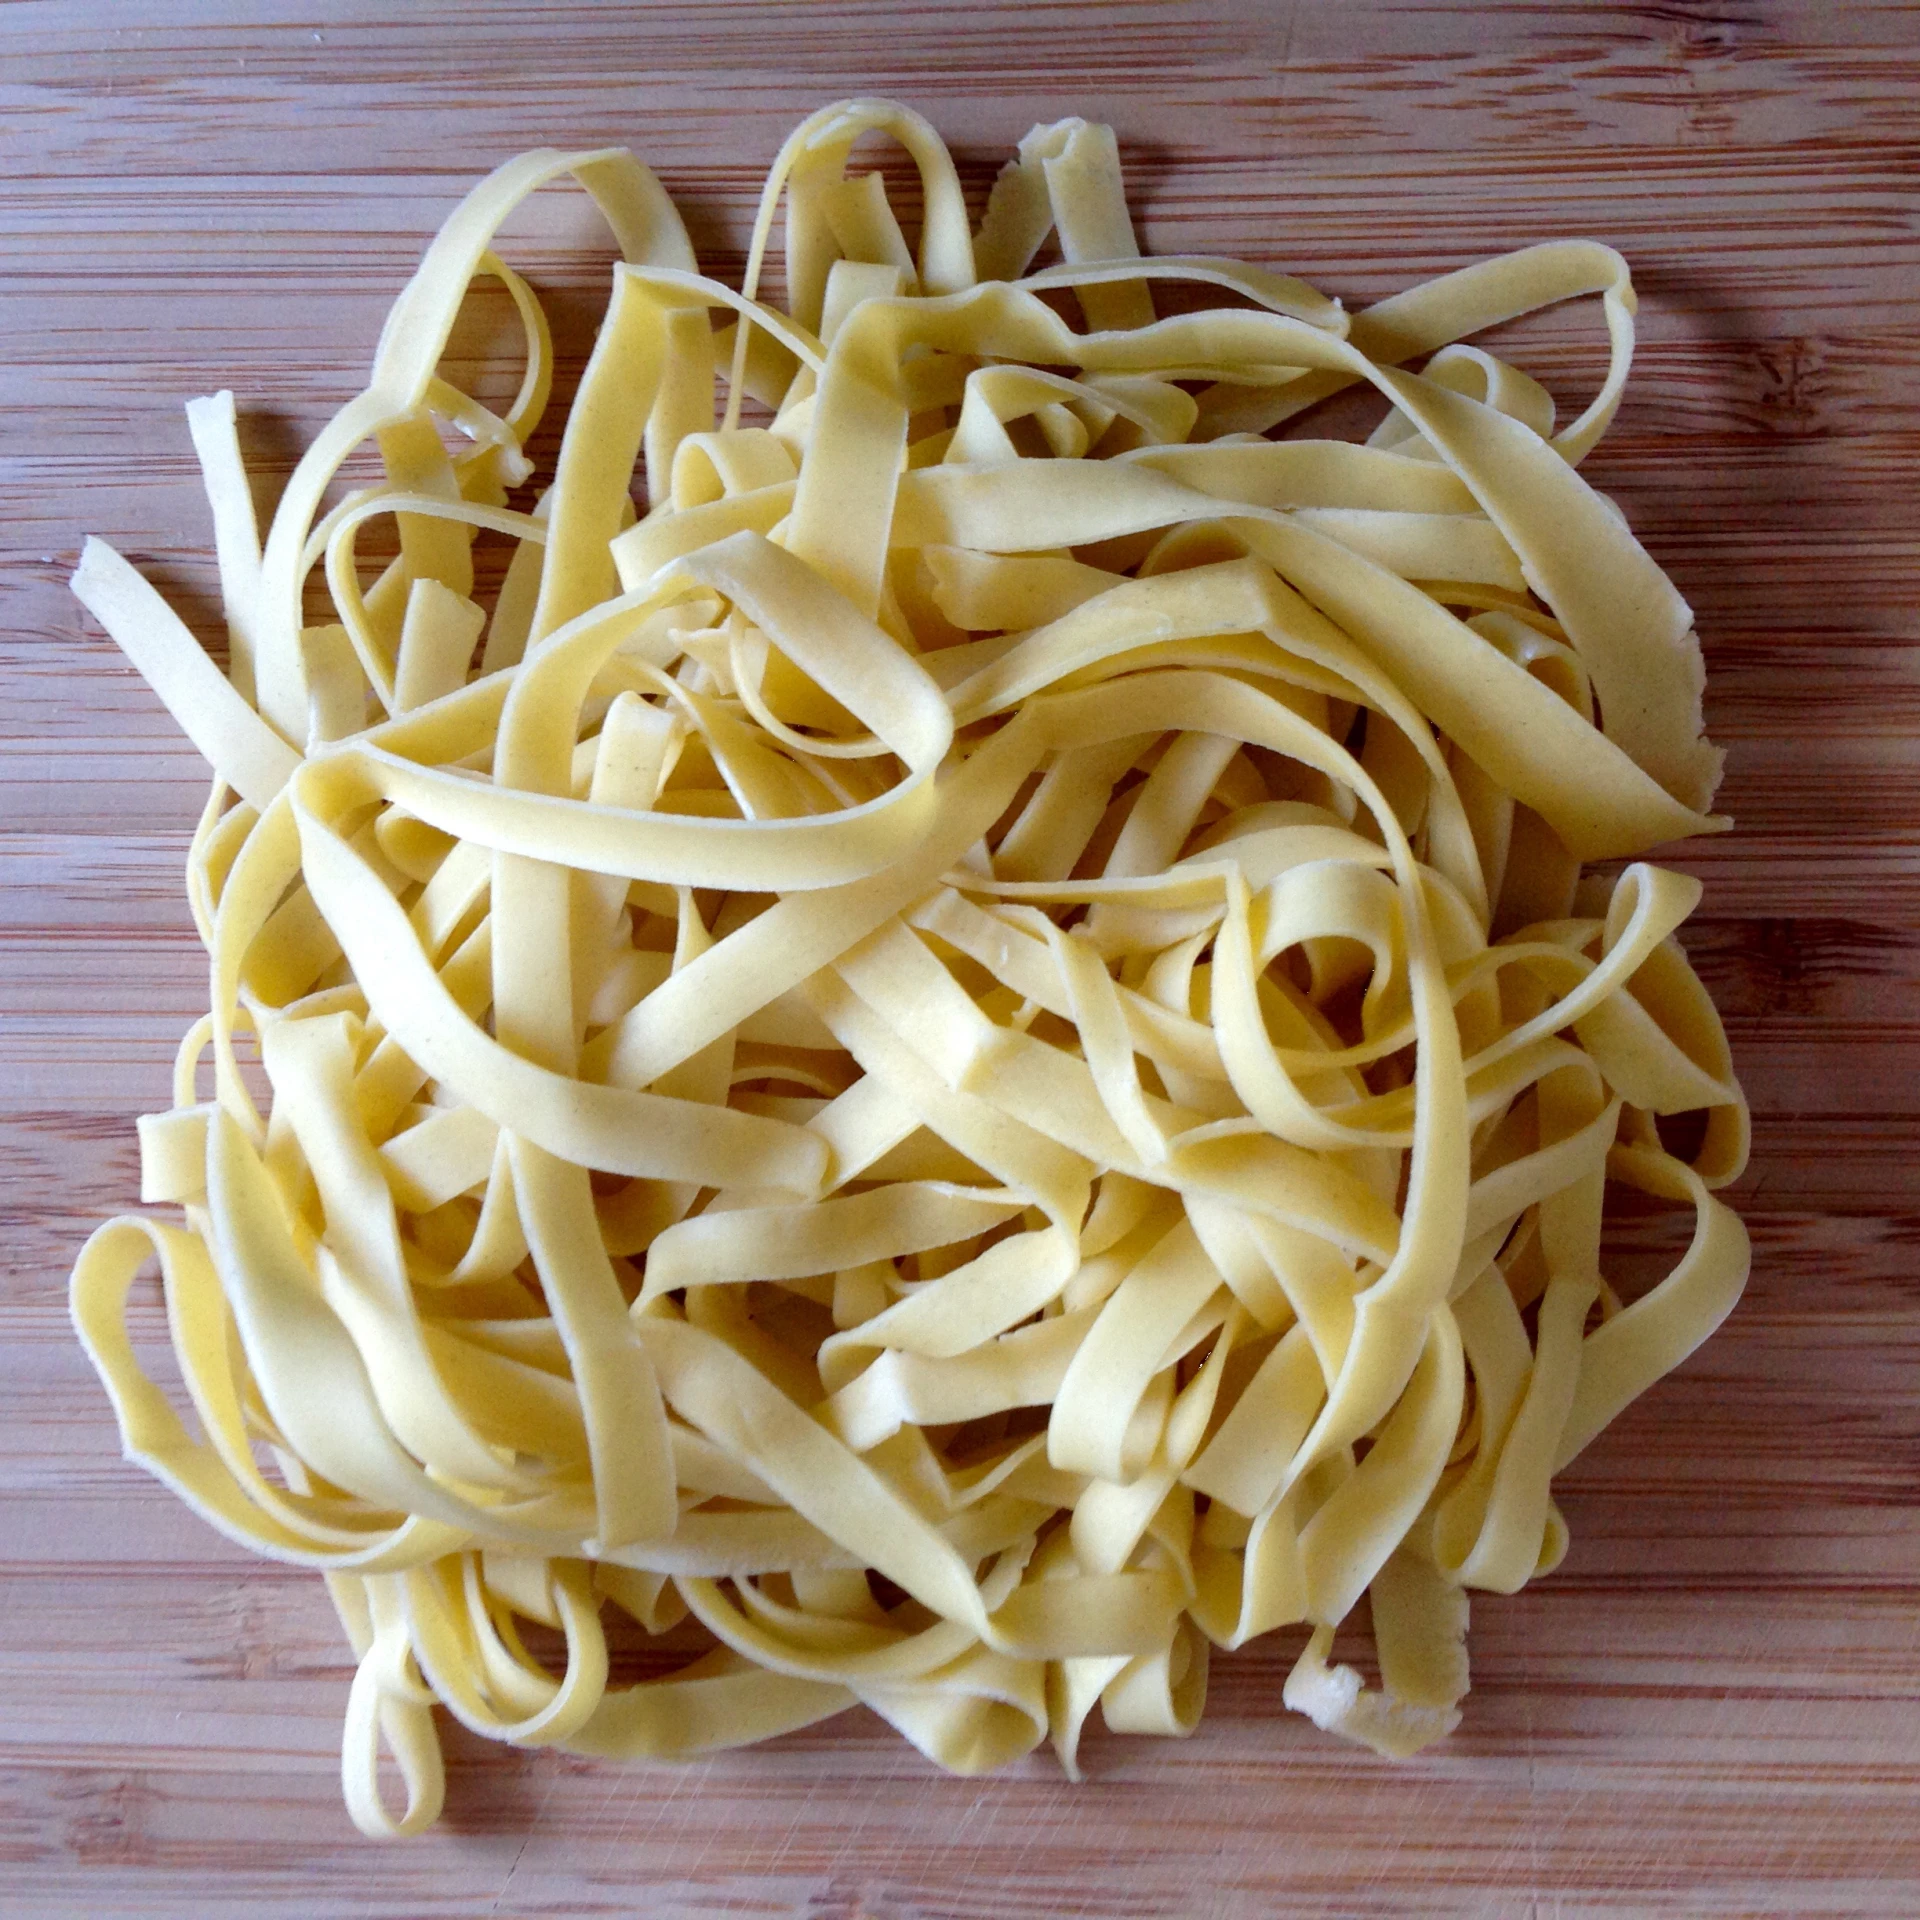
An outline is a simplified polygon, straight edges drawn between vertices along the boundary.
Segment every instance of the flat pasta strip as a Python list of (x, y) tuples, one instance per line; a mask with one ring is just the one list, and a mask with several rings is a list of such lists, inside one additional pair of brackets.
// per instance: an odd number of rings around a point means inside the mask
[[(325, 1573), (357, 1659), (342, 1741), (346, 1807), (369, 1836), (419, 1832), (445, 1796), (434, 1704), (488, 1739), (661, 1760), (767, 1738), (866, 1703), (942, 1767), (979, 1772), (1050, 1740), (1070, 1773), (1095, 1708), (1115, 1731), (1191, 1733), (1204, 1705), (1208, 1647), (1306, 1628), (1285, 1700), (1328, 1730), (1402, 1756), (1459, 1724), (1469, 1589), (1511, 1593), (1567, 1550), (1550, 1475), (1715, 1329), (1746, 1280), (1747, 1237), (1717, 1193), (1745, 1164), (1748, 1117), (1717, 1016), (1675, 939), (1700, 888), (1642, 858), (1665, 839), (1720, 828), (1688, 608), (1578, 464), (1610, 422), (1631, 364), (1633, 288), (1620, 256), (1585, 241), (1525, 249), (1349, 314), (1304, 282), (1229, 261), (1140, 255), (1111, 130), (1074, 119), (1034, 129), (973, 227), (947, 148), (910, 109), (862, 98), (814, 114), (773, 165), (739, 292), (704, 277), (658, 181), (624, 152), (526, 154), (467, 195), (392, 308), (369, 381), (308, 448), (261, 537), (229, 393), (188, 407), (215, 528), (232, 668), (224, 676), (136, 571), (91, 541), (73, 583), (215, 770), (188, 870), (212, 1002), (182, 1043), (171, 1111), (141, 1120), (142, 1200), (185, 1217), (110, 1221), (75, 1264), (73, 1317), (135, 1459), (235, 1541)], [(550, 474), (527, 455), (553, 383), (541, 298), (491, 247), (522, 198), (570, 175), (600, 204), (622, 259)], [(1598, 294), (1609, 370), (1569, 427), (1539, 384), (1465, 337), (1519, 313)], [(1628, 1304), (1606, 1279), (1602, 1206), (1614, 1187), (1695, 1208), (1694, 1238), (1670, 1275)], [(526, 357), (505, 411), (454, 384), (442, 354), (470, 296), (511, 305)], [(191, 1424), (140, 1367), (125, 1321), (132, 1286), (156, 1258)], [(906, 149), (923, 189), (917, 234), (850, 154), (874, 130)], [(1390, 405), (1366, 443), (1314, 437), (1311, 408), (1359, 383)], [(1379, 1649), (1379, 1689), (1328, 1656), (1364, 1598)], [(608, 1636), (662, 1642), (663, 1678), (616, 1682)], [(789, 311), (760, 299), (760, 273), (783, 205)], [(385, 477), (325, 506), (362, 449)], [(563, 1659), (529, 1653), (525, 1622), (560, 1634)]]

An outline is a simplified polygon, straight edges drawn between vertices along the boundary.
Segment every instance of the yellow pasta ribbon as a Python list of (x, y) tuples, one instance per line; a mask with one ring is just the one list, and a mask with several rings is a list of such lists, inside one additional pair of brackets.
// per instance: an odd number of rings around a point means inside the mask
[[(1550, 1478), (1732, 1309), (1750, 1256), (1721, 1189), (1745, 1163), (1748, 1117), (1718, 1018), (1674, 938), (1700, 888), (1641, 856), (1719, 820), (1690, 611), (1579, 464), (1612, 419), (1632, 360), (1634, 294), (1624, 261), (1588, 242), (1530, 247), (1351, 313), (1302, 281), (1224, 260), (1140, 256), (1110, 130), (1073, 119), (1034, 129), (973, 226), (946, 146), (910, 109), (862, 98), (806, 120), (770, 172), (741, 292), (704, 278), (659, 182), (624, 152), (529, 153), (488, 177), (454, 211), (391, 310), (368, 382), (309, 446), (261, 537), (228, 393), (188, 406), (216, 529), (229, 673), (123, 559), (90, 541), (73, 582), (215, 770), (188, 871), (212, 1000), (181, 1046), (172, 1110), (141, 1120), (142, 1201), (183, 1212), (103, 1225), (74, 1267), (72, 1313), (135, 1459), (231, 1539), (325, 1574), (357, 1657), (342, 1746), (347, 1809), (370, 1836), (418, 1832), (442, 1805), (435, 1703), (488, 1739), (655, 1760), (741, 1745), (866, 1703), (942, 1767), (974, 1773), (1051, 1741), (1070, 1772), (1095, 1707), (1116, 1730), (1184, 1735), (1199, 1721), (1210, 1647), (1303, 1627), (1286, 1701), (1327, 1729), (1397, 1756), (1459, 1723), (1469, 1589), (1513, 1592), (1567, 1550)], [(539, 295), (491, 249), (521, 199), (569, 175), (599, 203), (622, 258), (550, 476), (527, 456), (553, 381)], [(1539, 384), (1466, 338), (1516, 314), (1598, 294), (1609, 371), (1569, 427)], [(1693, 1206), (1695, 1235), (1671, 1273), (1628, 1303), (1605, 1278), (1604, 1205), (1613, 1188)], [(464, 302), (510, 302), (527, 354), (504, 412), (457, 387), (442, 357)], [(192, 1424), (139, 1365), (125, 1313), (155, 1260)], [(877, 129), (912, 157), (924, 208), (913, 240), (854, 144)], [(1389, 406), (1366, 443), (1313, 437), (1312, 406), (1362, 384)], [(681, 1649), (665, 1678), (616, 1682), (608, 1635)], [(1364, 1599), (1380, 1654), (1377, 1690), (1329, 1654)], [(761, 300), (760, 272), (783, 206), (788, 310)], [(385, 477), (325, 504), (363, 448)]]

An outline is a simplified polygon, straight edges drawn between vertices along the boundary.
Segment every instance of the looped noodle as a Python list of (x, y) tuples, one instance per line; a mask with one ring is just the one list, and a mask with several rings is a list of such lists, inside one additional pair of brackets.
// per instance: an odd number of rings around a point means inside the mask
[[(142, 1120), (143, 1201), (185, 1213), (101, 1227), (74, 1269), (73, 1315), (136, 1459), (233, 1540), (325, 1573), (360, 1662), (345, 1717), (346, 1804), (367, 1834), (417, 1832), (443, 1799), (433, 1702), (487, 1738), (617, 1757), (672, 1757), (764, 1738), (865, 1702), (945, 1768), (993, 1768), (1050, 1737), (1069, 1771), (1095, 1706), (1116, 1730), (1188, 1733), (1204, 1701), (1207, 1652), (1294, 1622), (1311, 1629), (1285, 1699), (1325, 1728), (1402, 1755), (1458, 1723), (1469, 1588), (1513, 1592), (1567, 1549), (1549, 1477), (1720, 1322), (1746, 1278), (1746, 1236), (1714, 1192), (1742, 1168), (1748, 1120), (1718, 1020), (1674, 938), (1700, 889), (1637, 856), (1717, 820), (1689, 610), (1576, 463), (1612, 418), (1631, 358), (1633, 290), (1619, 256), (1586, 242), (1530, 248), (1351, 314), (1300, 281), (1226, 261), (1140, 258), (1108, 130), (1070, 119), (1025, 140), (973, 232), (945, 146), (907, 109), (863, 99), (808, 120), (770, 177), (744, 296), (704, 278), (654, 177), (623, 153), (525, 155), (468, 194), (393, 307), (369, 383), (308, 449), (261, 543), (226, 394), (193, 403), (233, 647), (228, 677), (126, 562), (90, 541), (73, 584), (215, 768), (188, 876), (214, 996), (182, 1047), (172, 1111)], [(520, 198), (569, 172), (598, 199), (624, 255), (548, 484), (525, 492), (552, 367), (539, 299), (491, 247)], [(1610, 370), (1565, 432), (1541, 386), (1463, 338), (1518, 313), (1593, 292), (1605, 302)], [(1602, 1271), (1608, 1185), (1694, 1207), (1693, 1244), (1663, 1281), (1624, 1305)], [(526, 373), (503, 411), (454, 386), (441, 356), (472, 282), (503, 286), (527, 340)], [(154, 1255), (197, 1433), (141, 1371), (124, 1324), (129, 1287)], [(850, 149), (878, 128), (912, 153), (925, 206), (917, 245)], [(685, 1655), (663, 1679), (610, 1681), (607, 1608)], [(1363, 382), (1391, 407), (1365, 444), (1312, 437), (1310, 405)], [(1365, 1595), (1380, 1656), (1377, 1691), (1328, 1654)], [(759, 300), (759, 267), (784, 192), (790, 316)], [(370, 444), (387, 478), (322, 512), (347, 457)], [(383, 1744), (406, 1782), (397, 1814), (377, 1786)]]

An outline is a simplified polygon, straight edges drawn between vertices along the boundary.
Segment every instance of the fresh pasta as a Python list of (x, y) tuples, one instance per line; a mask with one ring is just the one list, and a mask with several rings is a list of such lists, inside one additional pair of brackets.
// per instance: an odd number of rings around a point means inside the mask
[[(444, 1797), (434, 1704), (490, 1739), (660, 1760), (776, 1736), (865, 1702), (942, 1767), (971, 1774), (1051, 1743), (1070, 1774), (1094, 1709), (1118, 1732), (1190, 1733), (1214, 1648), (1304, 1627), (1285, 1701), (1324, 1728), (1399, 1757), (1451, 1731), (1467, 1686), (1467, 1591), (1514, 1592), (1567, 1550), (1550, 1478), (1726, 1316), (1746, 1279), (1747, 1238), (1715, 1192), (1743, 1167), (1748, 1116), (1714, 1009), (1674, 938), (1700, 887), (1640, 855), (1719, 827), (1690, 610), (1578, 464), (1610, 424), (1629, 371), (1635, 295), (1621, 257), (1588, 241), (1531, 246), (1350, 313), (1302, 281), (1230, 260), (1139, 256), (1110, 130), (1072, 119), (1034, 129), (973, 224), (947, 148), (904, 106), (854, 99), (807, 119), (768, 176), (742, 292), (705, 277), (657, 180), (625, 152), (525, 154), (462, 200), (392, 307), (367, 385), (305, 450), (261, 538), (227, 393), (192, 402), (231, 646), (225, 675), (135, 569), (89, 541), (73, 585), (214, 768), (187, 869), (211, 1001), (180, 1046), (170, 1110), (139, 1122), (144, 1213), (103, 1225), (74, 1269), (73, 1316), (136, 1460), (230, 1539), (324, 1575), (357, 1657), (342, 1746), (346, 1806), (375, 1837), (428, 1826)], [(554, 356), (539, 297), (491, 246), (522, 199), (569, 176), (598, 202), (620, 251), (607, 311), (543, 484), (525, 450), (547, 411)], [(1524, 312), (1597, 294), (1607, 374), (1569, 424), (1538, 382), (1466, 339)], [(1693, 1238), (1671, 1272), (1626, 1304), (1602, 1272), (1602, 1202), (1614, 1188), (1692, 1207)], [(503, 287), (525, 334), (525, 378), (503, 406), (454, 384), (447, 341), (476, 283)], [(156, 1260), (192, 1426), (139, 1367), (126, 1323), (130, 1287)], [(878, 130), (910, 156), (923, 204), (915, 243), (854, 143)], [(1364, 441), (1314, 437), (1313, 407), (1363, 385), (1389, 408)], [(1355, 1613), (1371, 1620), (1379, 1684), (1332, 1656)], [(647, 1678), (612, 1677), (611, 1616), (652, 1649)], [(759, 294), (784, 204), (786, 309)]]

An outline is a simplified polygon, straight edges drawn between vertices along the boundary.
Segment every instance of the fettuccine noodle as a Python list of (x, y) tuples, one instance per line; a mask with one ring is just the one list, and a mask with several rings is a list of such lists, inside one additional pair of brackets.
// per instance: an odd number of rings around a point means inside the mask
[[(1094, 1706), (1116, 1731), (1191, 1732), (1214, 1647), (1305, 1624), (1285, 1700), (1325, 1728), (1403, 1756), (1458, 1724), (1469, 1588), (1511, 1594), (1567, 1550), (1550, 1477), (1723, 1319), (1745, 1282), (1747, 1238), (1713, 1191), (1740, 1172), (1749, 1129), (1719, 1021), (1674, 938), (1700, 888), (1636, 856), (1720, 826), (1689, 609), (1578, 465), (1613, 418), (1632, 355), (1634, 292), (1620, 256), (1588, 241), (1537, 245), (1353, 313), (1296, 279), (1223, 259), (1139, 257), (1109, 130), (1072, 119), (1029, 134), (974, 229), (947, 149), (912, 111), (857, 99), (801, 125), (768, 179), (743, 294), (703, 277), (659, 183), (625, 152), (525, 154), (466, 196), (391, 310), (368, 384), (307, 449), (260, 541), (228, 393), (188, 408), (214, 518), (232, 661), (224, 677), (136, 571), (92, 541), (74, 583), (215, 769), (187, 875), (212, 1001), (180, 1047), (171, 1111), (141, 1120), (143, 1202), (185, 1210), (101, 1227), (73, 1273), (74, 1317), (136, 1459), (229, 1538), (325, 1575), (359, 1660), (345, 1718), (345, 1798), (365, 1833), (416, 1832), (442, 1805), (434, 1702), (489, 1738), (613, 1757), (670, 1758), (766, 1738), (865, 1702), (943, 1767), (971, 1774), (1051, 1741), (1069, 1772)], [(548, 484), (528, 487), (553, 362), (539, 298), (490, 246), (512, 208), (567, 175), (598, 201), (623, 256)], [(1532, 309), (1600, 295), (1611, 353), (1600, 391), (1568, 426), (1538, 383), (1462, 338)], [(1672, 1272), (1625, 1306), (1601, 1273), (1608, 1186), (1692, 1206), (1693, 1240)], [(526, 377), (504, 412), (453, 386), (442, 357), (477, 280), (504, 285), (526, 333)], [(156, 1257), (195, 1432), (137, 1363), (125, 1320), (131, 1282)], [(854, 142), (877, 128), (918, 167), (924, 216), (911, 248), (877, 174), (846, 171)], [(1271, 431), (1358, 382), (1391, 406), (1365, 444)], [(655, 1678), (610, 1681), (607, 1608), (659, 1640)], [(1380, 1684), (1330, 1656), (1365, 1596)], [(784, 198), (788, 309), (758, 299), (763, 255)], [(371, 446), (386, 479), (341, 494), (344, 463)], [(405, 1781), (397, 1814), (376, 1785), (383, 1747)], [(384, 567), (358, 553), (374, 521), (399, 545)], [(504, 582), (476, 585), (476, 557), (506, 546)]]

